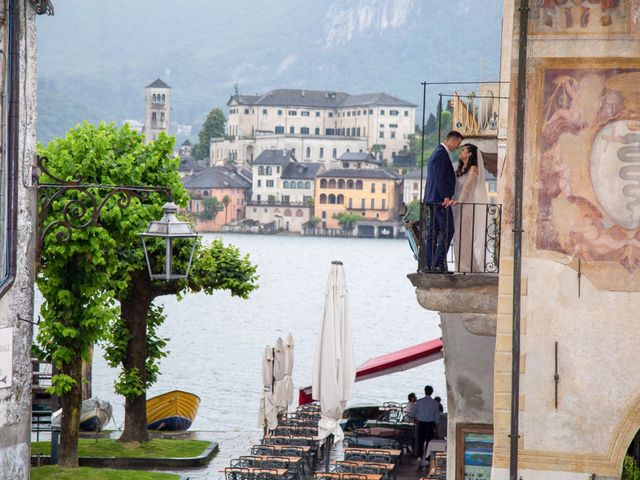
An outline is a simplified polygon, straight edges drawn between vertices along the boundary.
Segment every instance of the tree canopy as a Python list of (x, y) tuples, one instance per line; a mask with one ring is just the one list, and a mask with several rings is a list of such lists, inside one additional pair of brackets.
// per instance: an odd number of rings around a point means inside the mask
[(210, 138), (221, 137), (225, 135), (226, 119), (224, 113), (220, 108), (213, 108), (207, 116), (199, 133), (199, 142), (194, 146), (193, 153), (194, 157), (198, 159), (205, 159), (209, 158), (210, 152)]

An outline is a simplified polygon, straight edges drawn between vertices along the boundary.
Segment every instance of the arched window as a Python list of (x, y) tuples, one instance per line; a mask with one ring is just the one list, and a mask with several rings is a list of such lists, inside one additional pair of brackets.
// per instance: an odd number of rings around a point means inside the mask
[(413, 185), (413, 189), (416, 190), (419, 188), (418, 184), (416, 181)]
[(267, 166), (265, 171), (266, 175), (272, 175), (272, 168), (271, 166)]
[(357, 180), (355, 185), (355, 189), (358, 190), (363, 190), (363, 181), (361, 180)]
[(346, 147), (346, 151), (347, 153), (351, 152), (351, 150), (349, 146), (347, 149)]
[(283, 183), (283, 188), (288, 189), (289, 187), (289, 181), (285, 180)]
[(345, 181), (343, 179), (339, 179), (337, 183), (337, 188), (340, 189), (344, 189), (345, 187)]
[(306, 189), (310, 189), (311, 187), (311, 183), (310, 181), (306, 181), (304, 185), (305, 190)]
[(295, 216), (298, 217), (303, 217), (304, 215), (303, 211), (301, 209), (297, 209), (295, 213)]
[(287, 217), (291, 217), (292, 215), (292, 214), (290, 209), (286, 209), (284, 212), (284, 216)]
[(209, 197), (209, 192), (206, 190), (203, 191), (203, 196), (205, 197)]
[(320, 147), (319, 150), (319, 158), (323, 158), (324, 156), (324, 147)]
[(162, 99), (163, 100), (160, 102), (164, 104), (166, 100), (166, 95), (164, 94), (162, 94)]
[(327, 197), (325, 193), (321, 194), (319, 198), (320, 204), (326, 204), (327, 202)]
[(334, 194), (330, 194), (328, 198), (328, 203), (331, 204), (336, 204), (336, 196)]
[(325, 179), (321, 179), (320, 182), (320, 188), (327, 188), (327, 180)]
[(309, 133), (309, 128), (307, 127), (301, 127), (300, 132), (303, 135), (308, 135)]
[(333, 189), (337, 188), (336, 187), (336, 181), (335, 179), (331, 179), (328, 184), (328, 188)]
[(311, 156), (311, 147), (307, 146), (306, 149), (306, 158), (310, 158)]
[(297, 184), (297, 188), (300, 189), (304, 188), (304, 182), (302, 181), (298, 181)]
[(332, 158), (337, 158), (337, 148), (333, 148), (332, 151)]
[(258, 175), (264, 175), (265, 171), (264, 172), (264, 168), (263, 166), (259, 166), (258, 169)]
[(344, 195), (340, 194), (337, 197), (337, 203), (340, 204), (344, 204)]
[(347, 183), (347, 189), (354, 189), (354, 181), (352, 180), (348, 180)]

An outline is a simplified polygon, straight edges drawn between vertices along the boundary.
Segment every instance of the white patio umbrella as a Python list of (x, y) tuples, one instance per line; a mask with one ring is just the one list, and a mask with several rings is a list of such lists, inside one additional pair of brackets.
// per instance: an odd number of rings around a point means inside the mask
[(284, 384), (288, 406), (289, 405), (293, 404), (294, 396), (294, 388), (292, 378), (293, 367), (294, 361), (294, 342), (293, 337), (290, 333), (285, 341), (285, 371)]
[(277, 408), (278, 414), (286, 412), (288, 405), (286, 388), (284, 383), (286, 364), (285, 344), (282, 338), (278, 336), (274, 349), (274, 366), (273, 370), (274, 386), (274, 402)]
[(273, 347), (267, 346), (264, 351), (262, 365), (262, 370), (263, 392), (260, 402), (258, 421), (258, 426), (264, 427), (270, 430), (274, 429), (277, 425), (277, 411), (274, 402), (272, 389), (273, 377)]
[(336, 443), (340, 443), (344, 436), (343, 432), (338, 423), (346, 406), (347, 401), (351, 399), (356, 370), (354, 363), (350, 329), (347, 312), (347, 297), (346, 280), (342, 263), (336, 260), (332, 263), (326, 289), (324, 308), (314, 361), (313, 371), (312, 394), (313, 399), (320, 401), (321, 411), (321, 418), (318, 425), (318, 439), (323, 439), (332, 434)]

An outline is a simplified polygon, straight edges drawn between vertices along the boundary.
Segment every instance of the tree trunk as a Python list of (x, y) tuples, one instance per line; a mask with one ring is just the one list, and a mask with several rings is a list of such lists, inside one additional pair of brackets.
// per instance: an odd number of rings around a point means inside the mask
[[(147, 314), (153, 298), (147, 286), (151, 287), (150, 282), (143, 282), (143, 288), (133, 288), (132, 297), (121, 301), (121, 314), (127, 325), (130, 335), (127, 347), (127, 351), (123, 366), (125, 370), (130, 371), (134, 369), (138, 370), (140, 378), (145, 385), (147, 381), (146, 363), (147, 357)], [(118, 441), (122, 442), (137, 442), (144, 443), (149, 441), (146, 417), (146, 391), (138, 397), (127, 397), (125, 404), (125, 421), (124, 430)], [(134, 277), (133, 284), (137, 285), (141, 284)]]
[(82, 400), (82, 360), (80, 355), (75, 355), (71, 362), (62, 366), (61, 373), (67, 374), (76, 381), (70, 392), (62, 396), (62, 413), (59, 456), (59, 464), (61, 467), (70, 468), (78, 467), (78, 447), (80, 416), (80, 412)]
[(88, 360), (82, 360), (82, 401), (86, 400), (92, 397), (92, 367), (93, 351), (93, 347), (89, 347)]

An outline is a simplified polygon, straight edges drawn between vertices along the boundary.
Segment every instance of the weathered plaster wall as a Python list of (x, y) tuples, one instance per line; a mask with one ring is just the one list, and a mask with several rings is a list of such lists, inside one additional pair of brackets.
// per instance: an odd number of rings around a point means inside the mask
[[(519, 475), (526, 479), (578, 480), (595, 473), (597, 479), (619, 478), (623, 455), (640, 425), (640, 390), (634, 381), (640, 373), (633, 351), (640, 340), (640, 332), (636, 327), (640, 297), (639, 247), (636, 242), (640, 221), (628, 194), (635, 185), (623, 167), (636, 167), (625, 155), (640, 150), (635, 133), (640, 112), (637, 87), (640, 76), (640, 29), (638, 1), (592, 2), (579, 6), (567, 2), (567, 8), (550, 8), (551, 4), (530, 2), (530, 23), (528, 51), (524, 159), (523, 278), (521, 336)], [(517, 34), (505, 38), (502, 43), (512, 44), (510, 106), (506, 162), (499, 173), (504, 211), (497, 324), (494, 389), (494, 452), (492, 480), (508, 479), (511, 384), (511, 345), (513, 248), (512, 221), (515, 130)], [(555, 408), (555, 341), (558, 345), (558, 409)], [(512, 11), (517, 24), (519, 11)]]
[[(468, 423), (492, 425), (493, 421), (493, 362), (495, 346), (495, 337), (474, 335), (466, 329), (461, 314), (453, 314), (441, 313), (441, 326), (444, 345), (444, 359), (447, 388), (448, 412), (448, 427), (447, 448), (449, 452), (456, 452), (456, 429), (458, 424)], [(454, 455), (449, 455), (447, 478), (456, 479)]]
[(19, 150), (20, 160), (18, 186), (17, 270), (14, 286), (0, 300), (0, 328), (14, 326), (13, 351), (13, 388), (0, 390), (0, 475), (3, 480), (22, 480), (28, 478), (30, 461), (31, 381), (31, 365), (30, 360), (32, 329), (29, 323), (19, 320), (19, 318), (31, 320), (33, 316), (35, 190), (24, 186), (29, 180), (30, 167), (35, 161), (36, 87), (36, 45), (35, 16), (31, 2), (23, 2), (21, 7), (26, 9), (26, 38), (25, 33), (25, 12), (22, 10), (21, 33), (21, 81), (26, 82), (21, 86), (20, 113), (20, 143)]

